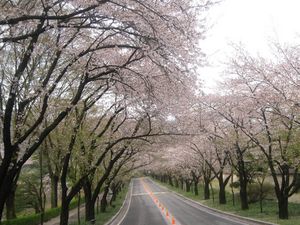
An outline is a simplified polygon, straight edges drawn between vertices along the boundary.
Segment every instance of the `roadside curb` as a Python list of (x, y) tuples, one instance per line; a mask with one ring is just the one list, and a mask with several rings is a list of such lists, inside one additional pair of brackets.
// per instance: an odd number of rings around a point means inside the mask
[(151, 181), (154, 182), (161, 187), (168, 190), (169, 191), (178, 196), (188, 201), (190, 201), (196, 204), (197, 204), (202, 207), (214, 212), (217, 212), (218, 214), (222, 214), (230, 217), (242, 220), (246, 222), (248, 221), (249, 222), (255, 223), (259, 225), (279, 225), (274, 223), (259, 220), (251, 218), (241, 216), (227, 212), (226, 212), (216, 209), (209, 207), (201, 203), (184, 196), (183, 195), (176, 192), (154, 181), (150, 178)]
[[(109, 221), (104, 224), (105, 225), (111, 225), (114, 221), (120, 214), (121, 212), (124, 208), (127, 201), (131, 194), (131, 189), (133, 188), (132, 185), (132, 180), (129, 185), (129, 187), (124, 200), (122, 204), (122, 205), (118, 211)], [(128, 207), (130, 206), (129, 204)]]

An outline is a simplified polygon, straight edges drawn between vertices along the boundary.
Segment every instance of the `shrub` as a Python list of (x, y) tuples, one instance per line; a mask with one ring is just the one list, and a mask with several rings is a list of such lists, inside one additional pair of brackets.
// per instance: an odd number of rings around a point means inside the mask
[[(4, 221), (3, 220), (2, 225), (39, 225), (40, 223), (40, 214), (35, 214), (31, 215), (21, 216), (15, 219)], [(45, 211), (44, 216), (44, 221), (47, 221), (60, 215), (60, 207), (57, 208), (49, 209)], [(76, 208), (77, 206), (78, 200), (73, 200), (70, 204), (70, 210)], [(83, 204), (83, 201), (82, 202)]]
[(230, 187), (237, 188), (241, 187), (240, 186), (240, 185), (239, 181), (235, 181), (231, 183), (230, 182)]
[(252, 183), (248, 185), (248, 199), (249, 203), (254, 203), (259, 201), (260, 199), (260, 194), (262, 199), (262, 200), (268, 198), (273, 198), (274, 196), (274, 189), (273, 185), (269, 183), (265, 183), (262, 187), (262, 190), (260, 190), (260, 185), (257, 183)]

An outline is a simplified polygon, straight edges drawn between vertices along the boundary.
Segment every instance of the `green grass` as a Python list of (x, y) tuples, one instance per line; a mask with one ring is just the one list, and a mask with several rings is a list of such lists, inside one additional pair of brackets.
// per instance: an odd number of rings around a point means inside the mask
[(223, 211), (242, 216), (251, 218), (270, 222), (282, 225), (293, 225), (300, 224), (300, 203), (289, 203), (289, 215), (291, 217), (287, 220), (282, 220), (278, 219), (278, 213), (277, 202), (273, 200), (265, 200), (263, 203), (263, 213), (260, 213), (260, 208), (259, 203), (253, 203), (249, 205), (249, 210), (240, 210), (240, 203), (238, 198), (235, 198), (235, 206), (233, 206), (231, 193), (227, 193), (227, 204), (223, 205), (218, 203), (218, 191), (216, 188), (214, 191), (215, 199), (214, 203), (212, 199), (206, 200), (203, 199), (204, 194), (203, 191), (203, 187), (199, 184), (199, 196), (195, 196), (193, 192), (187, 192), (178, 188), (173, 187), (168, 184), (155, 180), (158, 183), (166, 187), (171, 190), (176, 192), (186, 197), (199, 202), (210, 207)]
[[(33, 214), (29, 215), (19, 216), (18, 218), (10, 220), (4, 221), (3, 220), (2, 225), (36, 225), (40, 224), (40, 219), (41, 215), (39, 214)], [(60, 207), (57, 208), (49, 209), (45, 211), (44, 216), (44, 221), (47, 221), (60, 215)], [(70, 209), (73, 209), (78, 206), (77, 205), (78, 201), (77, 200), (73, 200), (70, 204)]]
[[(121, 191), (117, 197), (115, 202), (113, 204), (114, 207), (108, 206), (106, 212), (97, 214), (96, 217), (96, 221), (95, 225), (102, 225), (109, 221), (119, 210), (121, 207), (124, 201), (128, 188), (126, 187)], [(90, 223), (85, 222), (84, 219), (83, 217), (81, 222), (80, 225), (89, 225)], [(70, 225), (78, 225), (78, 223), (73, 223)]]
[[(125, 198), (127, 191), (128, 188), (124, 188), (117, 197), (116, 201), (113, 204), (114, 207), (110, 207), (110, 205), (107, 209), (107, 212), (97, 214), (96, 219), (96, 225), (102, 225), (104, 224), (112, 218), (118, 211), (121, 207)], [(2, 225), (36, 225), (40, 224), (40, 214), (31, 214), (33, 215), (29, 215), (19, 216), (18, 218), (10, 220), (4, 221), (3, 220)], [(60, 215), (60, 207), (52, 209), (50, 209), (45, 211), (44, 217), (44, 221), (47, 221)], [(76, 208), (78, 202), (79, 201), (75, 200), (71, 202), (70, 206), (70, 210)], [(85, 223), (83, 218), (82, 221), (81, 225), (86, 225), (89, 223)], [(72, 225), (77, 225), (77, 223), (76, 223)]]

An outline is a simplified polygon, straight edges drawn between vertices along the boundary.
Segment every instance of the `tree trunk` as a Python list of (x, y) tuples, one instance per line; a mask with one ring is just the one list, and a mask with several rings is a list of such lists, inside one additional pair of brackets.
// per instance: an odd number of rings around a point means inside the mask
[(9, 195), (10, 191), (14, 189), (14, 183), (13, 181), (16, 176), (16, 173), (15, 173), (11, 170), (7, 172), (4, 177), (0, 177), (0, 178), (2, 181), (0, 187), (0, 224), (1, 224), (4, 208), (6, 201)]
[(110, 200), (110, 204), (112, 207), (112, 204), (116, 199), (118, 191), (118, 189), (120, 185), (119, 183), (115, 184), (114, 181), (111, 186), (112, 194), (112, 196)]
[(182, 178), (180, 178), (180, 187), (183, 191), (184, 187), (184, 182)]
[(196, 181), (194, 181), (194, 192), (197, 197), (199, 195), (198, 186), (198, 182)]
[(225, 186), (222, 182), (220, 183), (219, 184), (219, 203), (222, 204), (226, 204), (226, 197)]
[(233, 206), (235, 206), (235, 196), (233, 184), (233, 175), (232, 173), (231, 180), (231, 186), (230, 184), (231, 187), (232, 201)]
[(248, 200), (247, 195), (248, 197), (247, 188), (248, 183), (247, 172), (245, 167), (245, 163), (243, 157), (243, 153), (239, 150), (237, 151), (238, 159), (238, 167), (237, 169), (239, 174), (240, 192), (241, 208), (242, 210), (246, 210), (249, 209)]
[(211, 181), (209, 184), (211, 189), (212, 195), (213, 204), (215, 202), (214, 191), (213, 187), (212, 186)]
[(62, 201), (61, 209), (60, 218), (60, 225), (68, 225), (69, 211), (69, 201)]
[(39, 214), (41, 211), (41, 210), (37, 201), (36, 200), (34, 204), (35, 214)]
[(164, 176), (160, 175), (160, 180), (163, 184), (163, 177)]
[(82, 224), (81, 223), (80, 207), (81, 205), (81, 193), (79, 190), (78, 196), (77, 211), (77, 217), (78, 225)]
[(240, 179), (240, 193), (241, 207), (242, 210), (245, 210), (249, 209), (247, 194), (247, 182), (246, 182), (242, 179)]
[(16, 187), (14, 184), (14, 187), (11, 192), (10, 192), (6, 201), (6, 219), (12, 219), (16, 218), (15, 205), (15, 195)]
[(263, 210), (263, 198), (262, 194), (263, 196), (262, 190), (262, 186), (260, 189), (260, 197), (259, 201), (260, 205), (260, 211), (262, 214)]
[(86, 181), (83, 187), (85, 196), (85, 218), (86, 222), (93, 221), (95, 218), (95, 212), (94, 203), (92, 199), (92, 195), (91, 184), (89, 181)]
[(96, 211), (98, 215), (100, 211), (100, 197), (98, 196), (96, 200), (97, 204), (96, 202)]
[(8, 197), (6, 201), (6, 219), (13, 219), (17, 217), (16, 215), (15, 204), (15, 195), (17, 187), (17, 182), (20, 174), (20, 170), (16, 175), (16, 176), (12, 184), (12, 187), (10, 191), (9, 192)]
[(175, 187), (178, 188), (179, 187), (179, 183), (177, 178), (174, 178)]
[(51, 208), (57, 208), (58, 206), (58, 186), (59, 178), (58, 176), (55, 176), (51, 177)]
[(104, 192), (101, 200), (100, 209), (101, 212), (105, 212), (106, 211), (107, 203), (107, 197), (109, 190), (109, 186), (106, 186), (104, 190)]
[(185, 180), (186, 188), (186, 192), (190, 192), (190, 184), (189, 180)]
[(279, 218), (282, 219), (288, 219), (288, 197), (282, 196), (278, 199), (279, 214)]
[(169, 185), (174, 186), (173, 184), (172, 177), (173, 176), (168, 175), (168, 177)]
[(94, 207), (95, 205), (93, 201), (89, 201), (85, 203), (86, 216), (85, 217), (86, 222), (91, 222), (92, 224), (95, 220), (95, 207)]
[(4, 195), (0, 193), (0, 224), (1, 224), (3, 212), (5, 203), (5, 198), (1, 196)]
[(205, 200), (210, 199), (210, 193), (209, 184), (209, 180), (208, 182), (205, 178), (204, 183), (204, 198)]

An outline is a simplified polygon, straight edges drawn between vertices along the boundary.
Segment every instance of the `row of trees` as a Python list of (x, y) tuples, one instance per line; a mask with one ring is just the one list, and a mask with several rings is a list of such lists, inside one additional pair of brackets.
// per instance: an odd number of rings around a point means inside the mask
[[(110, 187), (114, 190), (121, 176), (134, 169), (150, 162), (151, 152), (148, 144), (154, 137), (178, 133), (168, 119), (168, 115), (174, 115), (188, 104), (186, 100), (193, 92), (195, 85), (194, 66), (199, 58), (198, 42), (203, 36), (204, 28), (201, 14), (212, 2), (200, 0), (200, 4), (185, 0), (157, 1), (123, 0), (119, 1), (103, 0), (82, 1), (42, 0), (22, 0), (12, 1), (0, 0), (0, 129), (1, 142), (0, 153), (0, 222), (6, 205), (8, 218), (14, 217), (14, 200), (20, 177), (25, 176), (22, 168), (26, 165), (39, 162), (40, 172), (40, 188), (35, 190), (39, 193), (40, 212), (45, 210), (45, 204), (43, 198), (43, 177), (47, 174), (51, 182), (51, 203), (53, 208), (58, 205), (58, 193), (60, 193), (61, 211), (60, 224), (68, 224), (68, 213), (71, 200), (82, 190), (84, 191), (87, 221), (95, 220), (95, 204), (100, 192), (104, 191), (103, 196), (107, 195)], [(102, 205), (104, 210), (106, 197)], [(182, 102), (180, 107), (176, 104)]]
[[(256, 179), (261, 185), (267, 175), (271, 178), (278, 204), (279, 218), (288, 219), (288, 199), (297, 192), (300, 186), (299, 169), (300, 144), (299, 139), (300, 124), (299, 89), (299, 62), (300, 50), (298, 46), (285, 46), (275, 45), (274, 55), (270, 58), (254, 57), (241, 48), (237, 48), (236, 54), (229, 64), (226, 72), (227, 78), (221, 85), (219, 93), (211, 94), (204, 94), (198, 98), (198, 102), (190, 111), (188, 119), (189, 131), (192, 135), (180, 141), (181, 145), (175, 147), (170, 145), (164, 156), (166, 160), (163, 170), (159, 168), (152, 173), (161, 175), (161, 171), (169, 171), (162, 174), (177, 182), (186, 183), (187, 190), (192, 182), (196, 187), (201, 176), (204, 183), (205, 198), (209, 198), (209, 184), (213, 179), (217, 180), (219, 187), (219, 203), (226, 204), (225, 188), (233, 174), (237, 175), (239, 183), (241, 208), (248, 209), (248, 184)], [(176, 121), (183, 122), (179, 117)]]

